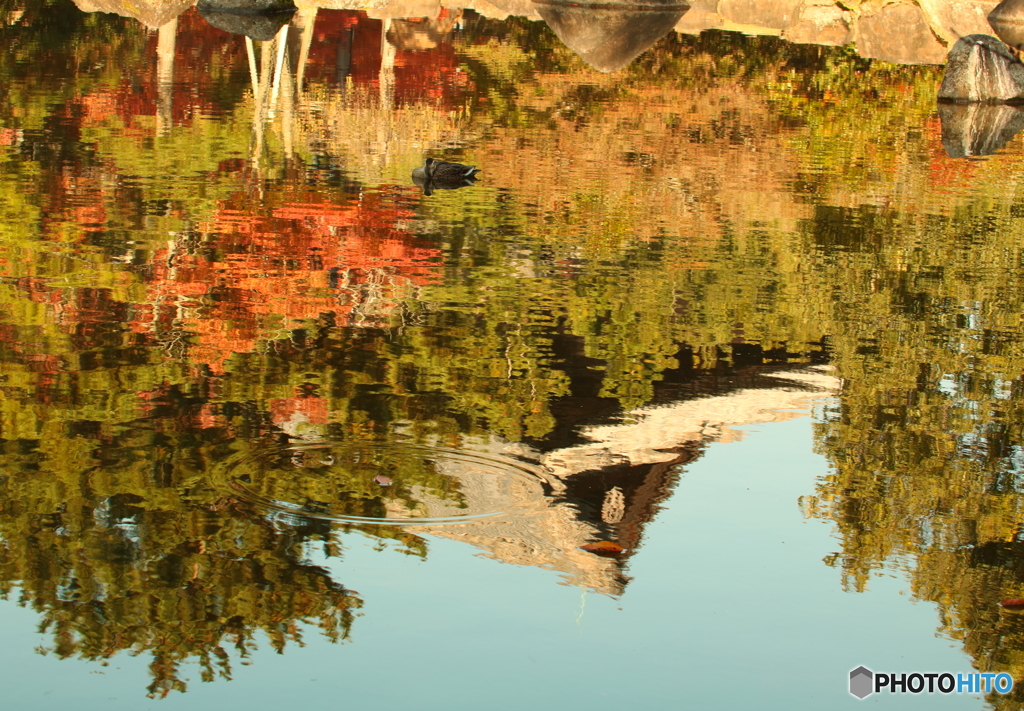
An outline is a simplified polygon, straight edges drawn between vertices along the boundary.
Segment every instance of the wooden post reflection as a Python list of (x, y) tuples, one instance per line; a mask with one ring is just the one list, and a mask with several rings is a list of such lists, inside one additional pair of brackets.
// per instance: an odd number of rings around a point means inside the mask
[(296, 95), (301, 96), (304, 84), (304, 76), (313, 37), (313, 32), (318, 11), (317, 7), (309, 8), (304, 7), (299, 9), (293, 17), (292, 23), (299, 31), (301, 42), (298, 61), (296, 87)]
[(256, 98), (259, 92), (259, 78), (256, 64), (254, 44), (250, 37), (246, 36), (245, 41), (250, 75), (253, 91), (253, 97)]
[(286, 63), (284, 73), (281, 78), (281, 90), (282, 131), (286, 163), (293, 157), (293, 134), (295, 126), (294, 117), (295, 102), (297, 98), (295, 94), (296, 81)]
[(258, 172), (260, 168), (260, 164), (263, 147), (265, 124), (267, 117), (267, 104), (266, 97), (269, 92), (272, 73), (273, 51), (273, 42), (270, 47), (261, 47), (260, 56), (260, 67), (257, 76), (256, 92), (254, 98), (253, 137), (250, 158), (250, 162), (253, 168)]
[(382, 110), (390, 111), (394, 104), (395, 81), (394, 67), (397, 49), (387, 39), (387, 34), (391, 27), (392, 20), (389, 18), (382, 21), (381, 42), (381, 63), (379, 73), (379, 85), (380, 105)]
[(177, 17), (158, 28), (157, 57), (157, 88), (156, 135), (164, 135), (170, 131), (173, 121), (173, 88)]
[(278, 97), (281, 83), (281, 79), (287, 47), (287, 43), (288, 25), (283, 25), (274, 40), (277, 52), (277, 57), (273, 84), (271, 92), (270, 105), (271, 116), (276, 109)]

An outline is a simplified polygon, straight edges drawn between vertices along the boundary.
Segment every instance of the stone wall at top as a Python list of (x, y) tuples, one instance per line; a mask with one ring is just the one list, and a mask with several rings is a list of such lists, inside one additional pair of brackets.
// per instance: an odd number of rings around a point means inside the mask
[[(796, 43), (838, 46), (851, 45), (864, 57), (902, 64), (944, 64), (948, 50), (959, 37), (977, 33), (994, 34), (986, 19), (999, 0), (784, 0), (688, 0), (691, 7), (675, 26), (676, 32), (696, 34), (713, 28), (759, 35), (775, 35)], [(433, 8), (472, 9), (487, 17), (502, 18), (512, 15), (541, 20), (535, 4), (529, 0), (296, 0), (324, 7), (351, 7), (367, 11), (371, 17), (437, 16)]]
[[(729, 30), (758, 35), (775, 35), (796, 43), (839, 46), (851, 45), (864, 57), (902, 64), (944, 64), (948, 50), (959, 37), (977, 33), (994, 34), (986, 19), (999, 0), (808, 0), (688, 0), (690, 8), (675, 25), (676, 32), (695, 34), (711, 29)], [(499, 19), (512, 15), (542, 21), (537, 5), (530, 0), (294, 0), (297, 7), (360, 10), (375, 18), (437, 17), (442, 9), (471, 9), (485, 16)], [(111, 12), (134, 17), (151, 27), (162, 25), (193, 4), (196, 0), (74, 0), (82, 10)], [(622, 0), (623, 5), (631, 4), (632, 0)]]
[(834, 45), (853, 45), (861, 56), (902, 64), (943, 64), (949, 48), (959, 37), (976, 33), (993, 34), (986, 17), (996, 4), (997, 0), (921, 0), (917, 2), (872, 0), (843, 0), (837, 3), (826, 0), (690, 0), (691, 9), (676, 26), (677, 32), (698, 33), (707, 29), (735, 30), (750, 34), (778, 35), (796, 43)]

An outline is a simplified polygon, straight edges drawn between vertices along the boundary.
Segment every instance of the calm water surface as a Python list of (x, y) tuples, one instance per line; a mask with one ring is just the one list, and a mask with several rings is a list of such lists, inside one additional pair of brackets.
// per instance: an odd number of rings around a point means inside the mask
[[(81, 5), (0, 0), (0, 486), (0, 645), (6, 706), (19, 709), (269, 708), (300, 704), (385, 709), (831, 708), (851, 705), (1018, 709), (1024, 704), (1024, 619), (997, 604), (1024, 595), (1024, 340), (1024, 155), (1013, 116), (940, 113), (934, 100), (942, 67), (870, 60), (850, 50), (714, 31), (692, 36), (669, 31), (681, 10), (657, 11), (669, 34), (645, 44), (624, 30), (597, 55), (574, 46), (569, 14), (491, 19), (468, 9), (409, 19), (400, 12), (315, 9), (255, 20), (172, 3)], [(846, 675), (860, 665), (890, 671), (1007, 671), (1022, 683), (1012, 694), (852, 698)], [(411, 177), (428, 156), (480, 167), (479, 180)]]

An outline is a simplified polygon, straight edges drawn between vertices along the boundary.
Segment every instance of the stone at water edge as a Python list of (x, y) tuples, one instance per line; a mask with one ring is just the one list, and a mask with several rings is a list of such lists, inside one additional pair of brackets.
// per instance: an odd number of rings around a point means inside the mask
[(974, 34), (962, 38), (955, 43), (948, 55), (945, 74), (937, 96), (939, 101), (964, 103), (971, 102), (988, 102), (992, 103), (1013, 102), (1024, 102), (1024, 65), (1007, 45), (991, 35)]
[(560, 40), (592, 68), (607, 73), (622, 69), (672, 30), (689, 8), (686, 0), (596, 0), (584, 4), (566, 0), (533, 0), (537, 11)]
[(987, 15), (987, 20), (997, 36), (1008, 45), (1017, 49), (1024, 47), (1024, 0), (1003, 0)]
[(255, 41), (268, 41), (274, 38), (280, 28), (289, 22), (293, 13), (297, 11), (297, 7), (289, 0), (198, 0), (197, 9), (201, 17), (212, 26), (230, 33), (244, 35)]

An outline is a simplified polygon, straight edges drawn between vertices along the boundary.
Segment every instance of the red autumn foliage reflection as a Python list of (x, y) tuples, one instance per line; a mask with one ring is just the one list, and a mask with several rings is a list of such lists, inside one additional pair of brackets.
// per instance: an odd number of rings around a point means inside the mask
[[(468, 75), (460, 70), (458, 57), (450, 40), (450, 33), (458, 16), (443, 7), (438, 18), (414, 18), (392, 21), (387, 40), (395, 46), (395, 99), (400, 103), (426, 100), (449, 109), (459, 104), (458, 96), (469, 88)], [(381, 42), (386, 28), (381, 20), (369, 18), (364, 12), (320, 9), (317, 16), (305, 74), (307, 81), (343, 85), (349, 79), (355, 87), (377, 87), (381, 65)]]
[(180, 332), (192, 342), (188, 350), (191, 361), (208, 365), (213, 373), (223, 372), (225, 362), (232, 354), (253, 351), (258, 341), (296, 326), (298, 321), (332, 313), (338, 323), (348, 325), (376, 325), (387, 319), (397, 306), (399, 292), (435, 281), (441, 252), (396, 227), (396, 221), (414, 216), (411, 211), (387, 202), (380, 193), (371, 193), (350, 204), (327, 203), (312, 194), (285, 201), (261, 215), (225, 204), (200, 228), (205, 237), (201, 251), (176, 242), (154, 254), (145, 303), (136, 306), (132, 330), (159, 335)]
[[(98, 352), (106, 347), (105, 334), (126, 329), (141, 349), (157, 341), (169, 358), (184, 359), (215, 374), (224, 372), (230, 356), (254, 350), (261, 341), (282, 337), (305, 320), (329, 314), (339, 325), (372, 326), (388, 322), (404, 296), (439, 277), (441, 251), (403, 228), (417, 194), (413, 186), (364, 191), (358, 200), (344, 200), (303, 188), (302, 180), (266, 187), (261, 200), (252, 202), (243, 195), (222, 202), (210, 213), (195, 215), (173, 199), (153, 214), (114, 158), (100, 153), (87, 164), (73, 156), (50, 174), (41, 196), (39, 241), (77, 245), (98, 263), (112, 258), (124, 264), (108, 272), (104, 287), (71, 286), (57, 277), (63, 267), (46, 261), (49, 249), (27, 250), (23, 261), (0, 265), (0, 274), (9, 276), (30, 301), (44, 305), (59, 330)], [(360, 12), (321, 10), (316, 14), (304, 85), (375, 87), (380, 77), (382, 40), (395, 44), (395, 98), (400, 101), (428, 100), (438, 105), (455, 105), (467, 82), (449, 40), (458, 16), (444, 10), (438, 18), (397, 20), (387, 25)], [(201, 117), (231, 112), (250, 89), (244, 39), (208, 25), (192, 7), (178, 18), (174, 47), (171, 126), (181, 126)], [(63, 139), (82, 142), (85, 128), (116, 121), (118, 137), (135, 137), (140, 148), (154, 135), (153, 120), (161, 100), (156, 74), (158, 37), (153, 32), (146, 40), (146, 53), (154, 62), (126, 66), (114, 83), (88, 84), (57, 111)], [(123, 234), (152, 214), (193, 225), (186, 233), (170, 233), (163, 243), (125, 242)], [(64, 369), (59, 357), (46, 355), (47, 344), (18, 346), (19, 357), (52, 374)], [(249, 188), (246, 160), (225, 156), (211, 180), (230, 178)], [(19, 143), (22, 134), (6, 131), (0, 139), (4, 145)], [(347, 51), (345, 77), (339, 74), (339, 46)], [(202, 415), (214, 423), (216, 412)]]

